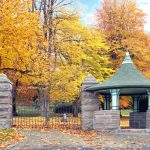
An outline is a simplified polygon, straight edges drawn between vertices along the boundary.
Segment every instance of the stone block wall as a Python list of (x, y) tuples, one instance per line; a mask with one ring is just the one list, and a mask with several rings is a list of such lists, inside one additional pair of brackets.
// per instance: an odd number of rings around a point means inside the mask
[[(81, 111), (82, 111), (81, 115), (81, 119), (82, 129), (85, 130), (92, 130), (93, 128), (93, 113), (95, 110), (99, 110), (99, 104), (97, 100), (98, 98), (99, 97), (91, 93), (84, 93), (81, 105)], [(85, 98), (86, 96), (86, 100)]]
[(147, 128), (146, 127), (146, 112), (131, 112), (130, 115), (130, 128), (143, 129)]
[(93, 112), (97, 110), (99, 110), (99, 102), (98, 98), (100, 96), (95, 94), (95, 93), (88, 92), (87, 93), (86, 88), (96, 84), (98, 84), (98, 83), (93, 76), (88, 76), (84, 81), (82, 85), (82, 90), (80, 98), (81, 102), (81, 126), (82, 130), (93, 130)]
[(149, 129), (150, 129), (150, 111), (149, 109), (146, 113), (146, 128)]
[(98, 111), (95, 111), (93, 115), (93, 129), (99, 131), (103, 131), (108, 130), (106, 131), (112, 130), (116, 130), (120, 129), (120, 110), (102, 110)]
[(11, 128), (12, 126), (12, 85), (10, 81), (5, 74), (0, 74), (0, 129)]

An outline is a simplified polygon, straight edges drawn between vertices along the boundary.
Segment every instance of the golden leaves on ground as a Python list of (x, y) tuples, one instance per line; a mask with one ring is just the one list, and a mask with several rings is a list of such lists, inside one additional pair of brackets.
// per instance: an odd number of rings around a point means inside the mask
[(6, 147), (12, 143), (13, 142), (19, 141), (20, 140), (24, 138), (24, 136), (23, 136), (18, 133), (17, 132), (15, 129), (3, 129), (1, 130), (0, 131), (0, 148), (2, 148)]

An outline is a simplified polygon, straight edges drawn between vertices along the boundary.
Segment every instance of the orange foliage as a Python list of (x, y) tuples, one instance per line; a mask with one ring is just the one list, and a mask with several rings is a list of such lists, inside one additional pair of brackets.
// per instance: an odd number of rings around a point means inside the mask
[(121, 63), (123, 58), (124, 58), (124, 51), (129, 51), (133, 60), (137, 66), (143, 73), (149, 77), (150, 77), (150, 72), (149, 74), (150, 66), (149, 67), (150, 59), (149, 61), (150, 53), (150, 37), (144, 31), (145, 15), (143, 11), (137, 6), (136, 1), (132, 0), (103, 0), (102, 4), (102, 8), (98, 9), (97, 14), (97, 24), (98, 30), (100, 30), (105, 36), (110, 47), (109, 50), (109, 55), (111, 59), (113, 65), (111, 67), (116, 68), (121, 65), (119, 64)]
[(28, 101), (32, 101), (33, 95), (34, 97), (36, 93), (36, 89), (27, 87), (25, 86), (19, 86), (17, 90), (17, 94), (21, 97), (23, 97)]

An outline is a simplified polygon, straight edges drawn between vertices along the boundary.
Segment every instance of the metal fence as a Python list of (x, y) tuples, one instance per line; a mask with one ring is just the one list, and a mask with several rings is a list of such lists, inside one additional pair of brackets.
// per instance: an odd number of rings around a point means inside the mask
[(25, 127), (34, 128), (38, 127), (39, 128), (45, 128), (43, 127), (52, 128), (68, 128), (79, 129), (80, 127), (80, 114), (79, 112), (77, 116), (74, 116), (72, 111), (71, 106), (67, 108), (68, 107), (60, 107), (61, 105), (59, 104), (55, 105), (55, 108), (53, 108), (54, 106), (52, 105), (47, 113), (44, 113), (47, 111), (41, 111), (41, 109), (39, 108), (34, 107), (34, 105), (20, 104), (19, 106), (17, 103), (16, 108), (16, 110), (17, 112), (15, 116), (13, 116), (13, 126), (18, 127), (24, 128)]
[(24, 90), (24, 94), (21, 94), (18, 92), (17, 98), (15, 102), (16, 112), (14, 113), (13, 120), (13, 125), (14, 127), (25, 128), (63, 128), (76, 129), (80, 129), (80, 112), (79, 108), (75, 108), (78, 110), (74, 110), (75, 109), (71, 103), (60, 102), (54, 103), (49, 103), (49, 101), (42, 99), (45, 101), (41, 103), (38, 99), (34, 100), (33, 100), (31, 95), (29, 99), (29, 95), (27, 98), (28, 92)]

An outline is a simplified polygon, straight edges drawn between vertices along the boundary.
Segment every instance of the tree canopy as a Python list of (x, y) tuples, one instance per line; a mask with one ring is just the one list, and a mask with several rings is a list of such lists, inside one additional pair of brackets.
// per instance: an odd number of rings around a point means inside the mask
[(110, 76), (113, 71), (113, 69), (118, 67), (122, 61), (124, 55), (124, 51), (129, 51), (138, 68), (146, 74), (150, 78), (149, 65), (149, 59), (150, 37), (144, 30), (145, 15), (141, 9), (138, 6), (134, 0), (102, 0), (102, 7), (97, 9), (96, 18), (97, 16), (97, 24), (96, 29), (92, 27), (87, 27), (81, 22), (79, 13), (72, 9), (73, 0), (33, 0), (35, 1), (29, 0), (24, 1), (16, 0), (2, 0), (0, 3), (0, 70), (8, 75), (10, 79), (14, 82), (14, 86), (17, 86), (18, 82), (30, 86), (36, 87), (37, 89), (44, 88), (48, 88), (49, 96), (51, 101), (74, 101), (79, 97), (80, 87), (82, 82), (87, 74), (93, 74), (99, 81), (103, 81)]
[(109, 55), (113, 65), (112, 68), (117, 68), (123, 57), (124, 51), (129, 51), (133, 59), (140, 70), (144, 72), (148, 77), (149, 75), (149, 62), (148, 58), (150, 53), (149, 52), (150, 45), (149, 44), (149, 36), (145, 33), (144, 28), (145, 19), (146, 15), (138, 6), (135, 0), (103, 0), (102, 3), (102, 7), (97, 10), (97, 26), (98, 30), (104, 34), (106, 38), (108, 45), (110, 46), (109, 51)]
[(0, 70), (8, 75), (11, 80), (15, 83), (21, 83), (39, 88), (47, 87), (51, 101), (54, 100), (67, 100), (72, 101), (76, 100), (79, 94), (81, 84), (86, 74), (91, 73), (101, 81), (110, 76), (112, 69), (108, 67), (110, 63), (106, 54), (108, 49), (108, 47), (102, 34), (93, 29), (85, 27), (81, 22), (79, 14), (67, 7), (73, 2), (71, 1), (63, 0), (61, 4), (60, 2), (55, 0), (47, 1), (48, 0), (40, 1), (34, 1), (26, 0), (28, 1), (12, 0), (4, 0), (0, 2), (0, 66)]

